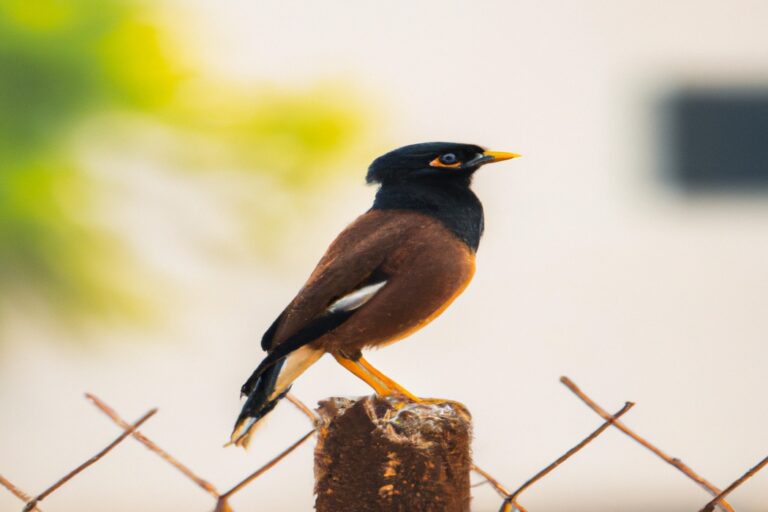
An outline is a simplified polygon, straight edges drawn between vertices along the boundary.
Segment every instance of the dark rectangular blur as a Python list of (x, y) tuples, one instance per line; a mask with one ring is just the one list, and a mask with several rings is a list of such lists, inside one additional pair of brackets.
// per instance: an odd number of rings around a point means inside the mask
[(721, 191), (734, 192), (768, 192), (768, 88), (762, 89), (753, 88), (733, 89), (711, 89), (683, 90), (672, 95), (665, 104), (668, 127), (666, 143), (669, 151), (668, 177), (685, 191), (695, 192), (700, 191), (709, 193)]

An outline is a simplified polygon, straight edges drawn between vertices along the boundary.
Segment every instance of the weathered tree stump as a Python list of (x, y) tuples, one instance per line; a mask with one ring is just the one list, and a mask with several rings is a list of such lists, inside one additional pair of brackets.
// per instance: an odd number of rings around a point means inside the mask
[(456, 402), (432, 400), (427, 403), (415, 403), (403, 398), (370, 396), (354, 400), (343, 398), (332, 398), (319, 403), (320, 424), (315, 454), (316, 512), (420, 511), (467, 512), (470, 507), (470, 466), (471, 416), (463, 405)]

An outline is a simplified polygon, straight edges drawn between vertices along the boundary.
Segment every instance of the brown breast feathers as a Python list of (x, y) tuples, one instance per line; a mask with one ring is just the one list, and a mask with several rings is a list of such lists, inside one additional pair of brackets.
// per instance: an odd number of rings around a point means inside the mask
[(272, 348), (280, 344), (327, 310), (330, 304), (360, 287), (375, 273), (388, 282), (371, 299), (342, 324), (314, 341), (312, 345), (330, 352), (340, 351), (351, 355), (363, 348), (393, 342), (424, 326), (437, 316), (463, 291), (474, 273), (474, 253), (438, 221), (428, 216), (414, 212), (393, 210), (373, 210), (363, 215), (341, 233), (331, 245), (300, 292), (286, 309), (277, 327)]

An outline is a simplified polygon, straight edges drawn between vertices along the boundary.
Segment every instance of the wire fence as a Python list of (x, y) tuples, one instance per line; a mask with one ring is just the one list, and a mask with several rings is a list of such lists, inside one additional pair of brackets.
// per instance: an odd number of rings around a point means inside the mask
[[(86, 397), (91, 403), (122, 429), (121, 434), (96, 454), (76, 467), (37, 495), (32, 496), (0, 474), (0, 484), (25, 504), (21, 510), (42, 512), (40, 503), (65, 485), (75, 477), (95, 464), (126, 439), (132, 437), (185, 476), (190, 481), (209, 494), (215, 501), (214, 512), (232, 512), (229, 502), (231, 497), (249, 485), (260, 476), (275, 466), (314, 434), (318, 423), (318, 418), (312, 410), (295, 397), (289, 394), (287, 399), (306, 415), (314, 427), (271, 460), (224, 492), (220, 492), (212, 483), (201, 477), (138, 430), (147, 421), (157, 413), (157, 409), (151, 409), (132, 424), (120, 417), (114, 409), (89, 392)], [(726, 499), (730, 494), (768, 464), (768, 455), (723, 490), (711, 483), (679, 459), (672, 457), (635, 432), (619, 419), (635, 405), (629, 401), (616, 413), (610, 414), (594, 401), (567, 377), (561, 377), (561, 382), (590, 408), (605, 420), (600, 426), (554, 461), (511, 492), (495, 477), (477, 465), (471, 467), (483, 480), (474, 486), (490, 484), (502, 499), (500, 512), (528, 512), (520, 502), (520, 496), (612, 426), (653, 453), (660, 459), (673, 467), (710, 494), (710, 500), (697, 512), (711, 512), (718, 508), (725, 512), (736, 512)]]

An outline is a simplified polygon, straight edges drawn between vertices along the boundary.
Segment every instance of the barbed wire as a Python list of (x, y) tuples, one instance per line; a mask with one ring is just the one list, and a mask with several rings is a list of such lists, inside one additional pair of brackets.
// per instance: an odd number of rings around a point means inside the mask
[[(720, 495), (721, 491), (715, 486), (699, 475), (679, 458), (671, 457), (642, 437), (637, 434), (623, 423), (619, 421), (614, 423), (614, 426), (666, 462), (674, 467), (714, 496)], [(607, 412), (582, 391), (576, 384), (567, 377), (563, 375), (559, 380), (589, 407), (603, 418), (607, 418), (609, 416)], [(726, 512), (734, 512), (732, 507), (726, 501), (720, 501), (719, 506)]]
[[(269, 461), (224, 492), (220, 492), (211, 482), (196, 473), (137, 429), (157, 413), (157, 409), (151, 409), (132, 424), (123, 419), (115, 410), (93, 394), (86, 393), (86, 398), (122, 430), (121, 434), (96, 454), (72, 470), (36, 496), (31, 495), (0, 474), (0, 485), (24, 503), (23, 512), (42, 511), (39, 504), (79, 474), (92, 466), (108, 454), (128, 437), (133, 438), (159, 457), (216, 500), (214, 512), (232, 512), (229, 499), (278, 464), (291, 453), (307, 441), (317, 431), (318, 417), (312, 410), (292, 394), (288, 394), (287, 398), (312, 424), (313, 428)], [(768, 455), (722, 491), (678, 458), (672, 457), (635, 432), (619, 419), (633, 407), (634, 403), (628, 402), (616, 413), (612, 415), (595, 402), (570, 379), (564, 376), (560, 380), (569, 390), (605, 420), (599, 427), (562, 455), (511, 492), (499, 480), (476, 464), (472, 464), (471, 469), (482, 477), (483, 481), (473, 486), (489, 483), (502, 499), (501, 512), (528, 512), (518, 501), (519, 496), (593, 441), (609, 428), (613, 426), (675, 468), (714, 497), (698, 512), (712, 512), (717, 506), (725, 512), (736, 512), (725, 498), (768, 464)]]

